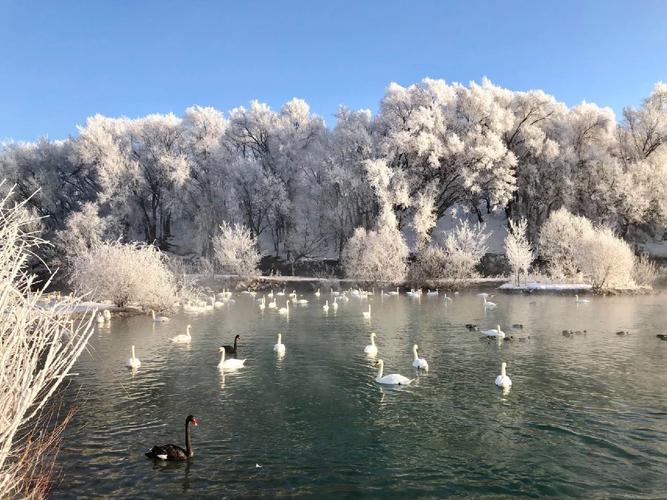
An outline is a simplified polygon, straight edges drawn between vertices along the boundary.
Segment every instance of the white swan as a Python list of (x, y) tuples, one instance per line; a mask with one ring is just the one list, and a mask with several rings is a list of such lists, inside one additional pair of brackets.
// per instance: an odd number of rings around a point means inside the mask
[(365, 347), (364, 351), (367, 355), (372, 356), (373, 356), (377, 355), (378, 351), (375, 341), (376, 334), (373, 331), (370, 335), (371, 343)]
[(326, 300), (325, 305), (322, 306), (322, 307), (324, 311), (324, 312), (328, 312), (329, 310), (329, 305), (328, 300)]
[(376, 382), (381, 384), (388, 385), (406, 385), (411, 384), (412, 380), (406, 377), (399, 374), (391, 374), (383, 376), (383, 360), (379, 359), (375, 364), (378, 368), (378, 373), (375, 379)]
[(264, 298), (263, 296), (259, 304), (259, 308), (261, 311), (265, 310), (266, 306), (265, 300), (265, 296)]
[(273, 290), (271, 290), (268, 295), (268, 298), (272, 299), (274, 297), (274, 293)]
[(221, 358), (217, 368), (220, 370), (235, 370), (244, 367), (245, 359), (240, 360), (235, 358), (225, 359), (225, 348), (220, 346), (219, 351), (221, 354)]
[(289, 301), (287, 301), (285, 307), (282, 307), (278, 310), (279, 314), (285, 315), (289, 315)]
[(395, 291), (391, 291), (387, 292), (387, 295), (398, 296), (400, 292), (399, 291), (399, 286), (398, 288), (397, 286)]
[(276, 309), (277, 307), (277, 303), (275, 298), (270, 302), (268, 304), (268, 308), (271, 309)]
[(317, 297), (320, 297), (321, 293), (320, 294), (320, 289), (318, 288), (314, 295)]
[(491, 296), (487, 293), (483, 292), (481, 293), (479, 293), (476, 295), (482, 298), (488, 298)]
[(306, 305), (308, 304), (308, 300), (302, 298), (302, 299), (297, 300), (296, 303), (300, 305)]
[(453, 300), (450, 296), (449, 298), (446, 292), (444, 295), (444, 301), (447, 302), (451, 302)]
[(497, 325), (497, 328), (488, 330), (482, 332), (486, 337), (505, 338), (505, 334), (501, 329), (499, 325)]
[(439, 295), (439, 291), (437, 288), (435, 291), (431, 291), (429, 288), (427, 291), (427, 295), (431, 296), (435, 296)]
[(508, 388), (512, 386), (512, 382), (510, 378), (506, 373), (506, 369), (507, 363), (502, 361), (501, 368), (501, 374), (496, 377), (495, 381), (495, 385), (502, 388)]
[(371, 319), (371, 306), (369, 303), (368, 310), (369, 311), (363, 311), (363, 317), (366, 319)]
[(155, 312), (151, 308), (152, 320), (155, 323), (161, 323), (170, 321), (170, 318), (165, 316), (156, 316)]
[(332, 306), (332, 307), (335, 312), (338, 308), (337, 297), (334, 297), (334, 300)]
[(107, 309), (106, 308), (103, 312), (103, 316), (106, 321), (110, 321), (111, 319), (111, 314), (109, 310)]
[(414, 359), (412, 365), (412, 366), (418, 369), (428, 371), (428, 362), (423, 358), (419, 358), (418, 355), (417, 351), (418, 349), (418, 345), (414, 343), (413, 348)]
[(213, 305), (214, 308), (217, 309), (224, 307), (225, 303), (226, 302), (215, 300), (215, 296), (211, 296), (211, 298)]
[(273, 351), (280, 355), (284, 355), (286, 350), (285, 343), (284, 345), (281, 341), (281, 335), (282, 334), (278, 333), (277, 342), (274, 346)]
[(191, 325), (187, 325), (186, 330), (186, 334), (182, 334), (178, 335), (177, 336), (170, 339), (172, 343), (190, 343), (191, 341)]
[(126, 365), (126, 367), (132, 369), (136, 369), (140, 367), (141, 363), (140, 359), (136, 357), (135, 352), (135, 347), (133, 344), (131, 347), (131, 357), (127, 360)]
[(97, 313), (96, 318), (97, 323), (100, 324), (104, 323), (105, 321), (104, 317), (102, 313)]
[(276, 296), (285, 296), (285, 288), (282, 289), (282, 290), (276, 293)]
[(575, 302), (578, 303), (589, 303), (590, 301), (591, 300), (585, 299), (580, 299), (578, 295), (575, 294)]
[(484, 308), (493, 308), (497, 307), (497, 304), (493, 302), (487, 301), (487, 297), (483, 297), (483, 302)]

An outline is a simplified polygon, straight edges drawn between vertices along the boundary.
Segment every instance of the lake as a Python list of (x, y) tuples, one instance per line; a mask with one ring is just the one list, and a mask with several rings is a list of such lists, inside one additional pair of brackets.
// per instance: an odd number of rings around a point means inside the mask
[[(667, 332), (667, 296), (590, 297), (589, 304), (576, 304), (573, 296), (495, 294), (496, 309), (485, 311), (475, 291), (458, 294), (447, 304), (442, 296), (353, 298), (326, 315), (320, 306), (331, 296), (306, 294), (309, 304), (292, 308), (288, 319), (269, 309), (261, 313), (252, 296), (234, 293), (235, 303), (205, 314), (176, 314), (169, 323), (153, 325), (150, 316), (112, 319), (109, 327), (97, 327), (65, 390), (65, 406), (77, 408), (58, 458), (59, 481), (52, 494), (59, 499), (86, 496), (143, 497), (299, 496), (399, 498), (459, 496), (603, 496), (667, 497), (667, 344), (655, 336)], [(174, 443), (184, 447), (183, 422), (189, 413), (200, 421), (191, 433), (195, 455), (188, 463), (157, 463), (143, 456), (153, 444)], [(393, 389), (375, 383), (376, 370), (363, 352), (373, 330), (386, 373), (399, 373), (416, 379), (411, 385)], [(240, 334), (239, 357), (247, 359), (245, 368), (219, 376), (219, 345), (232, 343), (235, 334)], [(464, 324), (475, 323), (482, 329), (500, 327), (515, 340), (490, 343)], [(514, 385), (507, 395), (493, 384), (503, 360)], [(431, 367), (427, 374), (416, 374), (411, 365), (414, 342)], [(192, 345), (173, 345), (168, 339), (185, 331), (187, 323), (192, 325)], [(133, 344), (143, 366), (134, 374), (124, 366)], [(279, 331), (288, 351), (280, 360), (272, 349)], [(369, 302), (373, 305), (370, 321), (361, 317)], [(586, 334), (563, 336), (562, 330), (586, 330)], [(629, 336), (617, 336), (617, 330), (629, 330)]]

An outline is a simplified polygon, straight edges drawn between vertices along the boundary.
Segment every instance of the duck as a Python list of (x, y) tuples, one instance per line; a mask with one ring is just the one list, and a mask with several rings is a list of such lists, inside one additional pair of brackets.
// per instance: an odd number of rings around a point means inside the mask
[(414, 359), (412, 365), (412, 366), (420, 370), (428, 371), (428, 362), (423, 358), (419, 358), (418, 355), (417, 351), (418, 349), (418, 345), (414, 343), (413, 348)]
[(485, 309), (488, 308), (496, 308), (497, 306), (497, 304), (493, 302), (489, 301), (488, 301), (486, 297), (483, 297), (483, 304)]
[(487, 337), (504, 338), (505, 334), (501, 329), (499, 325), (498, 324), (496, 329), (491, 329), (481, 332)]
[(377, 355), (378, 350), (374, 340), (376, 336), (376, 335), (373, 331), (370, 335), (371, 343), (364, 348), (364, 352), (369, 356), (373, 356)]
[(325, 305), (322, 306), (322, 307), (324, 311), (324, 312), (328, 312), (329, 310), (329, 305), (328, 300), (326, 300)]
[(621, 336), (626, 336), (630, 335), (630, 333), (629, 331), (621, 330), (616, 332), (616, 335)]
[(509, 376), (507, 376), (506, 371), (507, 363), (502, 361), (501, 368), (501, 374), (496, 377), (495, 381), (495, 385), (502, 388), (508, 388), (512, 386), (512, 382)]
[(286, 350), (286, 346), (281, 341), (281, 333), (278, 333), (277, 342), (274, 346), (273, 351), (280, 355), (284, 355)]
[(147, 452), (144, 454), (149, 458), (167, 461), (183, 461), (191, 458), (194, 454), (191, 443), (190, 428), (190, 424), (197, 426), (199, 421), (192, 415), (188, 415), (185, 421), (185, 435), (186, 449), (173, 444), (159, 445), (154, 446)]
[(141, 366), (141, 362), (139, 358), (136, 357), (135, 351), (135, 347), (133, 344), (131, 347), (131, 357), (127, 360), (126, 365), (127, 368), (133, 369), (137, 369)]
[(369, 303), (368, 307), (368, 311), (363, 311), (363, 317), (366, 319), (371, 319), (371, 306)]
[(475, 324), (466, 324), (465, 327), (470, 331), (476, 331), (478, 330), (478, 326)]
[(225, 350), (226, 352), (225, 346), (219, 348), (219, 352), (221, 353), (221, 358), (217, 368), (220, 370), (235, 370), (244, 367), (245, 359), (237, 359), (233, 358), (225, 360)]
[(375, 381), (380, 384), (387, 385), (409, 385), (413, 380), (399, 374), (393, 374), (383, 375), (383, 366), (384, 364), (382, 358), (373, 365), (378, 368), (378, 372)]
[(289, 315), (289, 301), (287, 301), (285, 307), (282, 307), (278, 310), (279, 314), (285, 315)]
[(237, 334), (234, 339), (233, 345), (224, 345), (219, 348), (222, 349), (226, 351), (226, 353), (231, 354), (237, 354), (238, 341), (240, 340), (240, 335)]
[(191, 325), (188, 324), (186, 328), (186, 334), (182, 334), (178, 335), (177, 336), (170, 339), (172, 343), (191, 343)]
[(156, 316), (155, 312), (151, 308), (152, 320), (155, 323), (162, 323), (170, 321), (170, 318), (165, 316)]
[(657, 334), (656, 337), (661, 340), (663, 341), (667, 341), (667, 334)]
[(590, 301), (591, 300), (585, 299), (580, 299), (578, 295), (575, 294), (575, 303), (579, 304), (582, 303), (589, 303)]

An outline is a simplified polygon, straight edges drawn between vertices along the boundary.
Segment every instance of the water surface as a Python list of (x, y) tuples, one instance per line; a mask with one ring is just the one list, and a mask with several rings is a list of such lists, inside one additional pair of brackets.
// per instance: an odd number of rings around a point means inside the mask
[[(666, 497), (667, 491), (667, 344), (654, 336), (667, 331), (667, 296), (593, 297), (590, 304), (577, 305), (570, 296), (496, 295), (497, 310), (484, 311), (475, 292), (459, 294), (447, 306), (441, 297), (370, 297), (374, 312), (370, 322), (362, 317), (368, 301), (354, 298), (325, 315), (320, 306), (330, 296), (310, 297), (310, 305), (296, 307), (287, 319), (272, 310), (261, 313), (251, 296), (237, 294), (235, 303), (209, 313), (176, 315), (170, 323), (153, 325), (149, 317), (113, 319), (109, 328), (97, 328), (65, 391), (66, 402), (79, 410), (68, 428), (58, 462), (62, 472), (55, 497), (108, 496), (141, 498), (183, 495), (194, 497), (304, 495), (323, 497), (518, 496), (593, 496)], [(193, 431), (194, 457), (189, 463), (163, 464), (146, 459), (142, 453), (153, 444), (184, 444), (183, 422), (190, 412), (201, 422)], [(397, 372), (416, 379), (413, 385), (395, 390), (374, 383), (375, 369), (363, 352), (371, 331), (377, 332), (378, 357), (384, 360), (386, 373)], [(219, 344), (231, 344), (236, 333), (241, 334), (240, 357), (247, 358), (245, 369), (220, 376), (217, 369)], [(467, 322), (491, 329), (497, 324), (516, 337), (513, 342), (489, 343), (464, 327)], [(429, 374), (417, 375), (411, 366), (413, 342), (430, 364)], [(514, 386), (506, 396), (493, 384), (504, 360)], [(167, 339), (185, 331), (186, 324), (192, 324), (192, 346), (172, 345)], [(133, 343), (143, 364), (134, 375), (124, 367)], [(272, 351), (277, 332), (282, 332), (288, 353), (280, 360)], [(562, 329), (586, 330), (586, 335), (562, 336)], [(630, 336), (616, 336), (617, 330), (630, 330)]]

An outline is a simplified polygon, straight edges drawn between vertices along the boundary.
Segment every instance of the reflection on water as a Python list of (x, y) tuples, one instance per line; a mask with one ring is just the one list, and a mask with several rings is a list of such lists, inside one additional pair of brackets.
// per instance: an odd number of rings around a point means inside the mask
[[(667, 496), (667, 432), (667, 344), (654, 336), (666, 332), (665, 296), (592, 298), (589, 304), (576, 304), (573, 297), (495, 295), (496, 309), (484, 308), (474, 292), (448, 298), (425, 296), (420, 299), (390, 296), (338, 301), (338, 311), (323, 312), (321, 305), (331, 296), (323, 293), (320, 298), (309, 296), (310, 305), (290, 308), (289, 319), (268, 307), (262, 314), (251, 296), (238, 295), (235, 303), (205, 314), (182, 314), (163, 324), (153, 324), (149, 316), (112, 320), (110, 326), (100, 328), (76, 367), (66, 392), (67, 403), (79, 409), (67, 431), (59, 462), (63, 475), (53, 494), (58, 497), (101, 495), (124, 497), (187, 495), (255, 495), (394, 496), (399, 497), (461, 495)], [(192, 412), (201, 423), (191, 433), (196, 456), (187, 464), (159, 464), (144, 458), (143, 452), (157, 442), (184, 445), (183, 419)], [(386, 373), (401, 373), (416, 381), (399, 389), (376, 385), (374, 360), (363, 353), (371, 331), (377, 332), (378, 359), (384, 359)], [(218, 347), (240, 334), (239, 357), (248, 359), (241, 370), (220, 373)], [(501, 390), (493, 384), (503, 360), (513, 383), (512, 390)], [(483, 340), (481, 332), (499, 324), (513, 341)], [(429, 364), (429, 373), (419, 373), (412, 367), (414, 343)], [(186, 324), (192, 324), (192, 345), (175, 345), (167, 340), (185, 331)], [(132, 344), (143, 364), (137, 371), (124, 368)], [(288, 352), (283, 357), (272, 351), (279, 331)], [(372, 303), (372, 319), (362, 316)], [(562, 335), (563, 329), (583, 334)], [(278, 308), (284, 305), (285, 297), (278, 297)]]

